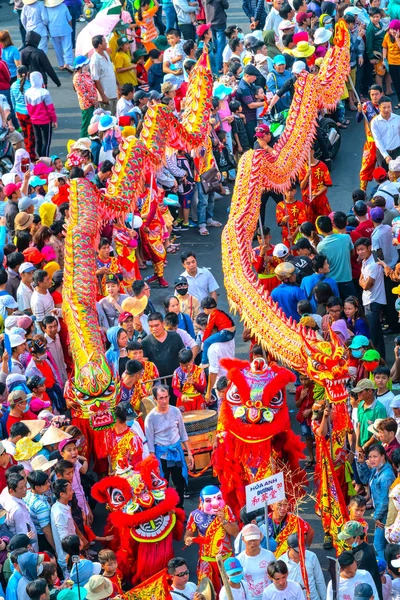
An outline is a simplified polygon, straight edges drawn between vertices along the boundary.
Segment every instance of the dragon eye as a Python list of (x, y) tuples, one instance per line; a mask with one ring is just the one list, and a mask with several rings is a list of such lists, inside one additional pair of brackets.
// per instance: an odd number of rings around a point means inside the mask
[(275, 408), (279, 406), (283, 403), (283, 395), (281, 391), (279, 391), (277, 395), (272, 398), (269, 404), (270, 408)]
[(322, 371), (328, 370), (328, 367), (322, 363), (317, 361), (312, 361), (312, 365), (315, 370)]
[(236, 404), (240, 404), (241, 402), (240, 396), (238, 392), (236, 385), (232, 385), (229, 389), (227, 393), (227, 398), (229, 402)]
[(117, 506), (121, 504), (124, 504), (126, 500), (122, 492), (117, 488), (113, 488), (110, 495), (111, 503), (115, 506)]

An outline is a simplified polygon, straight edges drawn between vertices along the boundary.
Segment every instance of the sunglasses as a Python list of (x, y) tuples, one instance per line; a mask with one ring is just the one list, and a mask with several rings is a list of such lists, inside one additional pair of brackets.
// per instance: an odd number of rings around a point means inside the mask
[(189, 575), (189, 571), (187, 569), (186, 571), (179, 573), (175, 573), (175, 576), (179, 577), (183, 577)]

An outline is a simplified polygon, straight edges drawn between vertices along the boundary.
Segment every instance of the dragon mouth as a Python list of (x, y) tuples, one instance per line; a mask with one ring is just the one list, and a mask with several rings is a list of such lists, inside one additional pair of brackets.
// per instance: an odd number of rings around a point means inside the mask
[(90, 415), (90, 424), (93, 430), (97, 430), (97, 431), (109, 428), (114, 424), (114, 418), (112, 412), (109, 410), (105, 410), (103, 411), (99, 411), (94, 414)]
[(347, 388), (348, 378), (343, 378), (339, 379), (332, 380), (326, 379), (324, 382), (325, 388), (329, 397), (330, 401), (336, 402), (347, 399), (348, 393)]
[(242, 406), (232, 409), (233, 415), (234, 418), (244, 423), (253, 424), (258, 424), (271, 423), (274, 418), (274, 414), (269, 408), (263, 407), (260, 408), (252, 407), (249, 408)]
[(161, 515), (150, 521), (143, 523), (136, 527), (131, 529), (131, 534), (134, 539), (139, 542), (155, 542), (164, 539), (174, 527), (176, 520), (175, 514), (168, 514)]

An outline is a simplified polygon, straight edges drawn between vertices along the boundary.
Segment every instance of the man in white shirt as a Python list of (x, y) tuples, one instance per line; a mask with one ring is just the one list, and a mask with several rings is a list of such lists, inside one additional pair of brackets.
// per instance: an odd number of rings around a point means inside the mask
[(188, 291), (189, 294), (196, 297), (201, 302), (207, 295), (217, 300), (217, 291), (219, 287), (214, 277), (207, 268), (201, 268), (197, 266), (196, 255), (191, 251), (187, 251), (181, 254), (181, 260), (185, 270), (181, 275), (182, 276), (186, 277), (189, 286)]
[[(306, 549), (305, 552), (305, 567), (307, 572), (310, 595), (310, 600), (326, 600), (326, 586), (322, 570), (316, 554)], [(290, 580), (299, 583), (303, 590), (306, 599), (305, 589), (300, 562), (299, 543), (297, 534), (291, 534), (288, 538), (288, 551), (280, 557), (288, 566)]]
[(276, 37), (278, 37), (279, 32), (278, 27), (283, 18), (279, 14), (279, 12), (283, 3), (283, 0), (273, 0), (273, 5), (266, 19), (264, 29), (265, 31), (270, 30), (274, 30)]
[(265, 589), (262, 596), (262, 600), (305, 600), (301, 586), (297, 583), (288, 579), (289, 575), (287, 564), (282, 560), (277, 560), (277, 561), (269, 564), (267, 571), (272, 584)]
[(31, 315), (31, 300), (33, 292), (34, 291), (32, 285), (33, 278), (33, 274), (36, 268), (31, 262), (25, 262), (20, 265), (19, 272), (21, 279), (20, 283), (17, 290), (17, 301), (19, 310), (29, 312)]
[(249, 600), (261, 600), (264, 589), (268, 586), (270, 582), (267, 573), (267, 568), (270, 562), (275, 562), (275, 557), (271, 551), (261, 548), (262, 533), (258, 526), (254, 524), (247, 524), (242, 531), (242, 538), (245, 545), (245, 550), (238, 555), (237, 557), (243, 568), (244, 580), (247, 584), (249, 591)]
[(65, 385), (68, 378), (60, 337), (58, 333), (59, 325), (58, 320), (53, 315), (48, 315), (43, 320), (42, 324), (47, 344), (47, 349), (54, 361), (58, 370), (62, 383)]
[(379, 101), (379, 108), (380, 114), (375, 117), (371, 122), (371, 130), (378, 152), (377, 161), (380, 166), (387, 166), (391, 160), (397, 158), (400, 154), (400, 116), (392, 113), (392, 103), (389, 97), (382, 96)]
[(135, 90), (134, 85), (130, 83), (126, 83), (121, 86), (121, 96), (117, 103), (116, 112), (116, 116), (118, 120), (120, 117), (128, 115), (128, 113), (134, 109), (134, 106), (132, 101)]
[(206, 401), (209, 402), (211, 398), (211, 392), (219, 379), (227, 374), (227, 371), (221, 366), (220, 362), (222, 358), (235, 358), (235, 338), (229, 341), (224, 343), (216, 343), (211, 345), (208, 352), (209, 374), (208, 384), (205, 396)]
[[(355, 247), (357, 255), (362, 262), (361, 272), (359, 283), (363, 291), (362, 296), (362, 300), (370, 330), (370, 338), (376, 348), (384, 360), (385, 357), (385, 344), (380, 319), (381, 310), (387, 305), (384, 281), (384, 274), (382, 266), (376, 262), (372, 253), (371, 240), (368, 238), (360, 238), (355, 243)], [(381, 209), (372, 209), (372, 211)]]
[[(191, 600), (201, 600), (202, 596), (196, 591), (196, 584), (189, 582), (189, 571), (186, 560), (179, 557), (175, 557), (168, 562), (167, 566), (168, 574), (172, 577), (171, 596), (173, 600), (180, 600), (184, 599)], [(174, 593), (175, 591), (179, 593)]]
[[(355, 589), (358, 584), (367, 583), (372, 587), (374, 598), (378, 599), (378, 593), (375, 584), (371, 575), (367, 570), (357, 569), (357, 565), (354, 556), (351, 552), (345, 551), (338, 557), (338, 561), (340, 570), (338, 596), (337, 600), (354, 600), (355, 596)], [(330, 580), (327, 586), (327, 600), (333, 600), (332, 583)]]
[(62, 548), (62, 540), (69, 535), (73, 535), (76, 533), (74, 521), (72, 517), (71, 509), (68, 503), (73, 499), (73, 492), (71, 484), (65, 479), (57, 479), (53, 484), (52, 488), (56, 500), (51, 509), (51, 527), (59, 563), (66, 577), (67, 571), (66, 554)]
[(31, 307), (32, 313), (36, 318), (36, 324), (39, 329), (45, 316), (52, 314), (55, 307), (54, 301), (51, 295), (48, 291), (51, 285), (51, 279), (47, 272), (43, 270), (37, 270), (34, 274), (33, 281), (34, 287), (34, 291), (31, 298)]
[(92, 43), (94, 50), (90, 62), (90, 73), (98, 93), (98, 98), (101, 108), (108, 110), (114, 115), (116, 111), (117, 97), (117, 83), (114, 68), (107, 50), (107, 43), (105, 37), (101, 35), (97, 35), (92, 38)]
[(26, 534), (32, 541), (32, 547), (37, 553), (38, 549), (38, 542), (36, 529), (31, 517), (28, 509), (23, 499), (26, 495), (27, 491), (27, 485), (25, 477), (17, 473), (11, 473), (7, 479), (7, 488), (4, 489), (1, 495), (1, 504), (7, 512), (6, 519), (6, 523), (13, 535), (20, 533)]

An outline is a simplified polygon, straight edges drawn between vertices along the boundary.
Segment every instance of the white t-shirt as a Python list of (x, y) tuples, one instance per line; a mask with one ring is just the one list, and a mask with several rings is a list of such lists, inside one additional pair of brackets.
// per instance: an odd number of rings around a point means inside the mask
[(394, 417), (394, 413), (392, 407), (391, 409), (390, 405), (394, 397), (394, 393), (389, 390), (387, 392), (381, 395), (377, 395), (377, 400), (383, 404), (385, 408), (387, 413), (387, 417)]
[[(378, 595), (374, 581), (370, 573), (365, 570), (358, 569), (355, 576), (350, 579), (339, 578), (338, 600), (354, 600), (354, 595), (355, 587), (359, 584), (363, 583), (367, 583), (372, 586), (374, 598), (378, 598)], [(333, 600), (332, 587), (332, 583), (330, 580), (327, 586), (327, 600)]]
[(33, 314), (36, 318), (37, 322), (41, 322), (46, 316), (50, 315), (55, 306), (54, 301), (48, 290), (46, 294), (42, 294), (35, 290), (32, 295), (31, 300), (31, 309)]
[[(242, 581), (240, 585), (240, 589), (230, 588), (232, 594), (233, 600), (249, 600), (250, 598), (248, 587), (246, 583)], [(228, 597), (225, 591), (225, 586), (223, 586), (220, 592), (219, 600), (228, 600)]]
[(188, 581), (183, 590), (178, 590), (179, 594), (174, 594), (173, 590), (177, 588), (172, 587), (171, 592), (171, 596), (173, 600), (184, 600), (184, 599), (180, 594), (184, 594), (184, 595), (187, 599), (188, 600), (192, 600), (196, 591), (197, 586), (193, 583)]
[(303, 592), (301, 586), (297, 583), (293, 581), (287, 580), (287, 587), (281, 591), (276, 588), (273, 584), (267, 587), (264, 591), (262, 596), (262, 600), (304, 600)]
[(118, 100), (116, 110), (116, 116), (118, 119), (122, 116), (123, 116), (127, 115), (129, 111), (131, 111), (134, 107), (132, 101), (127, 100), (123, 97), (122, 97)]
[(263, 591), (270, 583), (267, 573), (267, 568), (269, 563), (275, 561), (275, 558), (272, 552), (262, 548), (257, 556), (248, 556), (245, 551), (241, 552), (237, 557), (243, 568), (244, 574), (244, 579), (248, 586), (250, 595), (248, 600), (261, 600)]
[(386, 305), (386, 295), (384, 285), (384, 277), (383, 268), (375, 262), (373, 255), (371, 255), (368, 259), (363, 261), (361, 269), (362, 276), (366, 280), (370, 277), (375, 280), (373, 286), (368, 290), (363, 290), (362, 295), (362, 300), (364, 307), (374, 302), (384, 305)]
[[(90, 71), (93, 81), (99, 81), (103, 88), (105, 95), (110, 99), (117, 99), (117, 84), (113, 64), (107, 52), (102, 55), (95, 51), (94, 51), (91, 57), (90, 64)], [(98, 92), (98, 98), (101, 102), (100, 94)]]
[(227, 374), (227, 370), (220, 366), (220, 360), (223, 358), (235, 358), (235, 338), (227, 342), (218, 342), (211, 345), (208, 350), (209, 370), (210, 373), (217, 374), (217, 380), (221, 377)]

